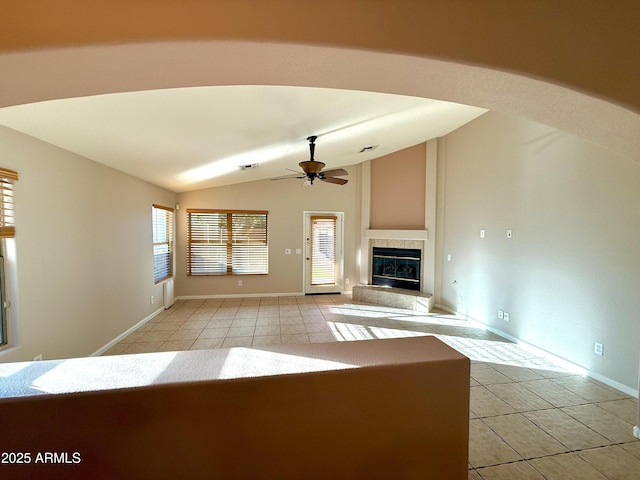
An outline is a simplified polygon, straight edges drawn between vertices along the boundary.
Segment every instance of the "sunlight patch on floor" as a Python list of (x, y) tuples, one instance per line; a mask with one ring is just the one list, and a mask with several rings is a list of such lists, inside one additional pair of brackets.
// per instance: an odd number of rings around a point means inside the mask
[(347, 303), (329, 307), (329, 311), (335, 315), (341, 315), (349, 320), (341, 322), (328, 322), (332, 335), (339, 341), (348, 341), (378, 338), (398, 338), (416, 336), (433, 335), (476, 362), (484, 362), (561, 372), (566, 372), (585, 375), (584, 370), (550, 354), (525, 343), (514, 343), (487, 330), (487, 326), (479, 322), (466, 318), (462, 315), (437, 312), (428, 313), (376, 305)]

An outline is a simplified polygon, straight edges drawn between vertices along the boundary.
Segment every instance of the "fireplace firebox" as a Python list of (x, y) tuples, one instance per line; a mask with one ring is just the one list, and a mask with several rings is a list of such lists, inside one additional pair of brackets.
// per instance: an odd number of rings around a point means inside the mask
[(420, 291), (421, 254), (421, 250), (415, 249), (373, 247), (372, 256), (372, 284)]

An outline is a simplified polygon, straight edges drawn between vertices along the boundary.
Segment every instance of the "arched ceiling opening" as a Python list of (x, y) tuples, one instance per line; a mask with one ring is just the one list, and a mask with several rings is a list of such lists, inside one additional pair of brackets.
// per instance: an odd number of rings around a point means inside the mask
[(547, 0), (527, 1), (484, 0), (480, 2), (461, 0), (325, 0), (320, 4), (295, 0), (271, 0), (267, 2), (252, 0), (129, 0), (115, 4), (110, 0), (67, 0), (56, 2), (32, 0), (28, 2), (12, 2), (4, 8), (0, 24), (0, 51), (25, 51), (46, 48), (204, 40), (221, 40), (314, 45), (392, 53), (450, 61), (454, 63), (479, 66), (541, 80), (604, 99), (636, 112), (640, 111), (640, 53), (637, 43), (640, 9), (636, 0), (618, 0), (614, 2), (574, 0)]
[[(375, 92), (442, 100), (520, 116), (584, 137), (630, 159), (640, 161), (640, 132), (638, 64), (632, 25), (638, 9), (624, 0), (604, 16), (599, 5), (578, 9), (575, 2), (563, 2), (551, 11), (549, 2), (411, 2), (328, 2), (322, 9), (306, 11), (298, 3), (285, 0), (270, 2), (130, 2), (116, 13), (106, 2), (77, 2), (72, 0), (55, 9), (44, 1), (41, 10), (25, 10), (19, 3), (5, 18), (8, 27), (0, 36), (0, 71), (10, 73), (0, 76), (0, 107), (50, 100), (127, 92), (209, 86), (260, 85), (314, 87)], [(569, 13), (574, 12), (583, 20), (579, 25)]]

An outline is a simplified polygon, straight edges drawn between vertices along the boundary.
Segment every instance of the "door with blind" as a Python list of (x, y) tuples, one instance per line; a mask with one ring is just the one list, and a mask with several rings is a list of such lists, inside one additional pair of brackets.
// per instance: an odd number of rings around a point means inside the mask
[(342, 232), (343, 212), (305, 212), (305, 294), (322, 293), (341, 293), (342, 286), (343, 256), (342, 258), (343, 244)]

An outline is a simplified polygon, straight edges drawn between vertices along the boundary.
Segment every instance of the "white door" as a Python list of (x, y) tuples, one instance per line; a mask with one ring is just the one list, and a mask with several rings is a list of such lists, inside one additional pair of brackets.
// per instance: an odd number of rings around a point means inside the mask
[(343, 212), (305, 212), (305, 293), (309, 294), (316, 293), (340, 293), (342, 288), (343, 255), (342, 257), (343, 245), (342, 229), (343, 217)]

